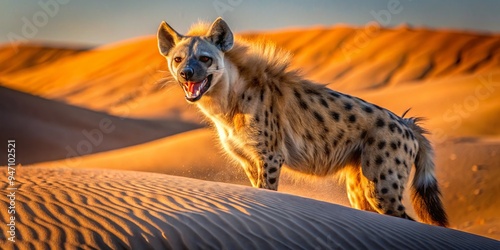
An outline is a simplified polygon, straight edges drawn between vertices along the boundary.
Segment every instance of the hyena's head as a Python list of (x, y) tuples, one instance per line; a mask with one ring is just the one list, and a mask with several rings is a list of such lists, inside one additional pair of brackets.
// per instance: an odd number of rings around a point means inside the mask
[(205, 94), (209, 93), (218, 84), (225, 84), (222, 82), (227, 81), (223, 76), (224, 68), (224, 53), (230, 50), (233, 46), (233, 35), (228, 25), (221, 18), (217, 18), (212, 24), (205, 35), (199, 36), (182, 36), (165, 22), (161, 23), (157, 33), (159, 51), (167, 59), (169, 70), (173, 76), (181, 86), (185, 93), (185, 97), (188, 102), (196, 102)]

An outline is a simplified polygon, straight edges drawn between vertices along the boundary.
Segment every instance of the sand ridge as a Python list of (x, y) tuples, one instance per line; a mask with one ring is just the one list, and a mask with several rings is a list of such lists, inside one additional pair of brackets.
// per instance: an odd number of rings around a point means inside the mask
[[(177, 249), (181, 248), (196, 249), (276, 249), (280, 248), (297, 249), (358, 249), (362, 248), (379, 249), (397, 248), (418, 249), (499, 249), (500, 242), (458, 231), (412, 222), (397, 218), (360, 211), (336, 205), (269, 191), (233, 185), (158, 174), (124, 171), (18, 167), (17, 174), (19, 187), (16, 198), (16, 206), (18, 217), (16, 226), (17, 236), (15, 245), (4, 238), (0, 239), (3, 249), (16, 249), (81, 248), (116, 249), (131, 248)], [(0, 209), (6, 210), (6, 203), (1, 202)]]

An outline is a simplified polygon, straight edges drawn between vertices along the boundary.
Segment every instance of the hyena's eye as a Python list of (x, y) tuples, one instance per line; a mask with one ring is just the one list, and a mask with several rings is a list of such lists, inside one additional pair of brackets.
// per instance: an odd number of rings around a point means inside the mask
[(182, 58), (180, 57), (175, 57), (174, 60), (176, 63), (180, 63), (182, 60)]
[(211, 58), (206, 56), (202, 56), (198, 59), (202, 62), (205, 63), (210, 61), (211, 59)]

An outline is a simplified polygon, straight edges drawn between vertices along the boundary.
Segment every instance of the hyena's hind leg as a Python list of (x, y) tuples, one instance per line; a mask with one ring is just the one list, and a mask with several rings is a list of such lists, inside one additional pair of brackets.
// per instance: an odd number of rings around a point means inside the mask
[(372, 206), (369, 202), (367, 197), (373, 196), (374, 195), (365, 193), (372, 189), (367, 188), (366, 185), (370, 185), (366, 178), (362, 175), (360, 167), (351, 167), (345, 171), (346, 175), (346, 179), (345, 179), (348, 198), (352, 207), (357, 209), (376, 212)]
[(411, 165), (404, 159), (396, 157), (383, 157), (379, 155), (371, 153), (364, 153), (361, 158), (362, 171), (359, 178), (364, 185), (363, 185), (365, 197), (373, 210), (379, 213), (403, 218), (413, 220), (410, 216), (407, 215), (402, 200), (405, 187), (407, 183)]

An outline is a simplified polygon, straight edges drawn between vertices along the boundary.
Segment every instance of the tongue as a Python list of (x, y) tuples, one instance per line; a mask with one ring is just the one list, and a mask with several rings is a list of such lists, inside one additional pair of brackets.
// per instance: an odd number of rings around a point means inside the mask
[(188, 82), (188, 91), (191, 95), (192, 96), (197, 94), (197, 93), (200, 89), (202, 85), (202, 82)]

